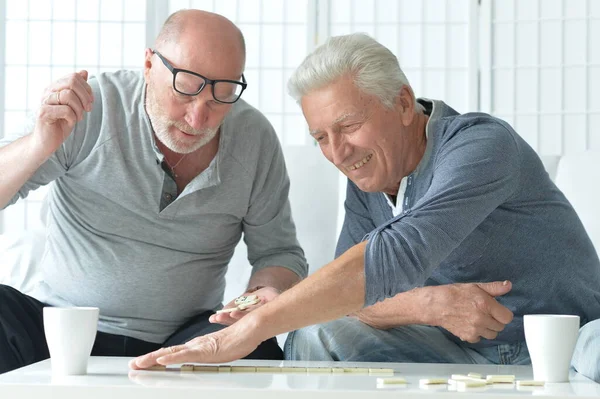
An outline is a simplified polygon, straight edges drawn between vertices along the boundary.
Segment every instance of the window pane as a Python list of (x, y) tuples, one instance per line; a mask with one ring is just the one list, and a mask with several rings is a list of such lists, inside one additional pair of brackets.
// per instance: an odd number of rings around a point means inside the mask
[(50, 63), (51, 50), (52, 46), (51, 37), (51, 26), (50, 22), (30, 22), (29, 35), (30, 33), (29, 45), (28, 62), (31, 64), (46, 64)]
[(124, 38), (127, 38), (123, 42), (123, 61), (125, 66), (135, 69), (143, 68), (145, 44), (145, 25), (138, 23), (128, 23), (124, 25)]
[(127, 0), (123, 2), (124, 6), (124, 20), (133, 22), (134, 21), (141, 22), (145, 23), (146, 17), (146, 0)]
[(258, 23), (260, 20), (260, 0), (243, 0), (238, 3), (239, 12), (238, 10), (238, 22), (243, 23)]
[(41, 103), (44, 90), (51, 82), (51, 70), (50, 66), (37, 66), (28, 68), (28, 77), (27, 84), (28, 88), (27, 93), (27, 109), (37, 109)]
[(28, 16), (28, 2), (21, 0), (6, 0), (6, 15), (7, 19), (26, 19)]
[(260, 75), (260, 98), (259, 109), (266, 113), (270, 112), (277, 113), (282, 113), (283, 93), (283, 76), (281, 71), (271, 70), (264, 70)]
[(378, 22), (387, 23), (394, 23), (398, 21), (398, 9), (399, 5), (397, 0), (376, 0), (376, 17)]
[(98, 23), (90, 22), (77, 22), (76, 47), (77, 48), (76, 55), (76, 62), (80, 65), (94, 65), (98, 63), (98, 50), (97, 45), (90, 45), (90, 43), (98, 43)]
[(284, 66), (294, 68), (300, 65), (300, 64), (306, 55), (307, 51), (306, 47), (307, 43), (307, 30), (305, 25), (285, 25), (286, 32), (285, 36), (286, 40), (284, 47), (285, 55), (285, 59)]
[(282, 67), (283, 59), (283, 25), (264, 25), (261, 37), (262, 41), (261, 46), (261, 53), (262, 57), (261, 62), (262, 67), (271, 68), (278, 67)]
[(305, 26), (307, 19), (307, 5), (306, 1), (288, 0), (284, 0), (285, 2), (286, 14), (285, 18), (286, 22), (293, 23), (297, 23)]
[(349, 6), (349, 0), (332, 0), (331, 4), (330, 13), (331, 23), (333, 24), (346, 23), (350, 23), (351, 19), (351, 9)]
[(66, 20), (73, 21), (75, 18), (76, 0), (53, 0), (53, 19), (58, 20)]
[(54, 45), (52, 47), (52, 61), (54, 64), (65, 65), (72, 65), (75, 61), (75, 29), (76, 27), (74, 22), (55, 22), (52, 27), (53, 28), (53, 32), (52, 36)]
[(27, 105), (27, 93), (26, 89), (27, 79), (27, 71), (26, 67), (13, 67), (7, 66), (5, 69), (5, 106), (10, 110), (25, 110)]
[(45, 0), (29, 0), (29, 18), (33, 20), (50, 20), (52, 17), (52, 2)]
[(122, 29), (121, 24), (115, 23), (100, 23), (100, 41), (99, 45), (100, 49), (100, 65), (103, 66), (112, 67), (121, 65), (122, 61)]
[(26, 117), (26, 112), (8, 111), (5, 114), (5, 124), (3, 132), (5, 137), (11, 136), (24, 133), (26, 126), (27, 122)]
[(262, 14), (261, 22), (282, 22), (284, 17), (283, 7), (284, 1), (278, 0), (262, 0), (261, 8)]
[(371, 24), (375, 22), (375, 5), (374, 0), (353, 0), (353, 18), (354, 22), (359, 23), (371, 23)]
[(100, 16), (103, 21), (122, 21), (123, 17), (123, 5), (122, 0), (101, 0), (101, 12)]
[(27, 50), (28, 26), (26, 22), (7, 21), (6, 26), (6, 37), (11, 39), (6, 41), (6, 63), (9, 65), (22, 64), (26, 64), (28, 51)]
[(99, 14), (100, 0), (77, 0), (77, 19), (84, 21), (99, 21)]

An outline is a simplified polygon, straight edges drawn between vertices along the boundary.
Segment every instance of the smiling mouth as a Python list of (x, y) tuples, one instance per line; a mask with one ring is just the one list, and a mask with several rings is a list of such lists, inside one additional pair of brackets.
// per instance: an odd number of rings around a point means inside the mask
[(358, 169), (362, 167), (371, 160), (371, 159), (373, 155), (371, 154), (369, 155), (368, 155), (361, 160), (352, 165), (351, 165), (347, 168), (348, 170), (353, 171)]

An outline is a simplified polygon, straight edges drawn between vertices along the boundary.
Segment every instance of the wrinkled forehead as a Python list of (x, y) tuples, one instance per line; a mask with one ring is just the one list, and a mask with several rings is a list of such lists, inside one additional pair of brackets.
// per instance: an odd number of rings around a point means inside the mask
[(326, 121), (330, 124), (337, 123), (351, 116), (355, 117), (368, 113), (368, 109), (377, 105), (378, 99), (374, 96), (365, 93), (357, 88), (353, 83), (345, 79), (333, 83), (321, 88), (313, 90), (302, 96), (300, 103), (302, 110), (307, 118), (315, 119)]
[(353, 124), (363, 122), (371, 112), (366, 102), (358, 98), (356, 102), (347, 97), (321, 97), (317, 98), (307, 96), (302, 98), (302, 110), (308, 126), (310, 134), (313, 136), (327, 131), (336, 131), (349, 124)]

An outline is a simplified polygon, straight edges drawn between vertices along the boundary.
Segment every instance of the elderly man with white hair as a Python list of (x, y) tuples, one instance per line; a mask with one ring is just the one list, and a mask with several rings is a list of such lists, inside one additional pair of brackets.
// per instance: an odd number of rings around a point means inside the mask
[(440, 100), (417, 99), (395, 56), (377, 41), (361, 33), (332, 38), (308, 56), (290, 79), (289, 90), (301, 106), (310, 131), (326, 158), (348, 177), (344, 225), (337, 244), (336, 259), (278, 297), (224, 330), (135, 359), (130, 366), (137, 368), (190, 361), (220, 362), (242, 357), (271, 335), (313, 325), (290, 334), (285, 350), (288, 359), (511, 364), (527, 364), (531, 361), (524, 341), (523, 315), (534, 313), (578, 314), (583, 323), (600, 317), (600, 302), (588, 299), (600, 297), (600, 262), (591, 242), (571, 205), (550, 179), (535, 151), (504, 121), (483, 113), (460, 114)]

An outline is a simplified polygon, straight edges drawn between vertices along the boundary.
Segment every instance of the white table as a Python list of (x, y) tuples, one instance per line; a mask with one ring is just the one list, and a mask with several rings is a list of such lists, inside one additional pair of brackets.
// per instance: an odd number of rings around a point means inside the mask
[(600, 386), (584, 377), (573, 372), (569, 383), (547, 384), (542, 387), (528, 387), (518, 388), (514, 385), (496, 385), (483, 388), (472, 388), (462, 392), (450, 391), (448, 386), (431, 386), (427, 388), (419, 385), (419, 379), (434, 377), (448, 378), (452, 374), (474, 372), (482, 374), (514, 374), (517, 379), (532, 379), (531, 366), (457, 365), (382, 363), (284, 362), (243, 360), (231, 363), (238, 365), (300, 367), (356, 367), (393, 368), (396, 376), (404, 376), (408, 382), (406, 386), (378, 388), (376, 375), (301, 373), (215, 373), (181, 372), (177, 370), (157, 371), (132, 371), (127, 368), (128, 358), (91, 357), (87, 375), (57, 378), (52, 376), (49, 361), (44, 361), (0, 376), (0, 398), (15, 399), (23, 398), (90, 399), (159, 399), (194, 398), (277, 399), (299, 398), (320, 399), (386, 398), (391, 397), (430, 399), (432, 395), (456, 399), (474, 395), (484, 399), (530, 396), (545, 398), (569, 397), (584, 398), (600, 398)]

